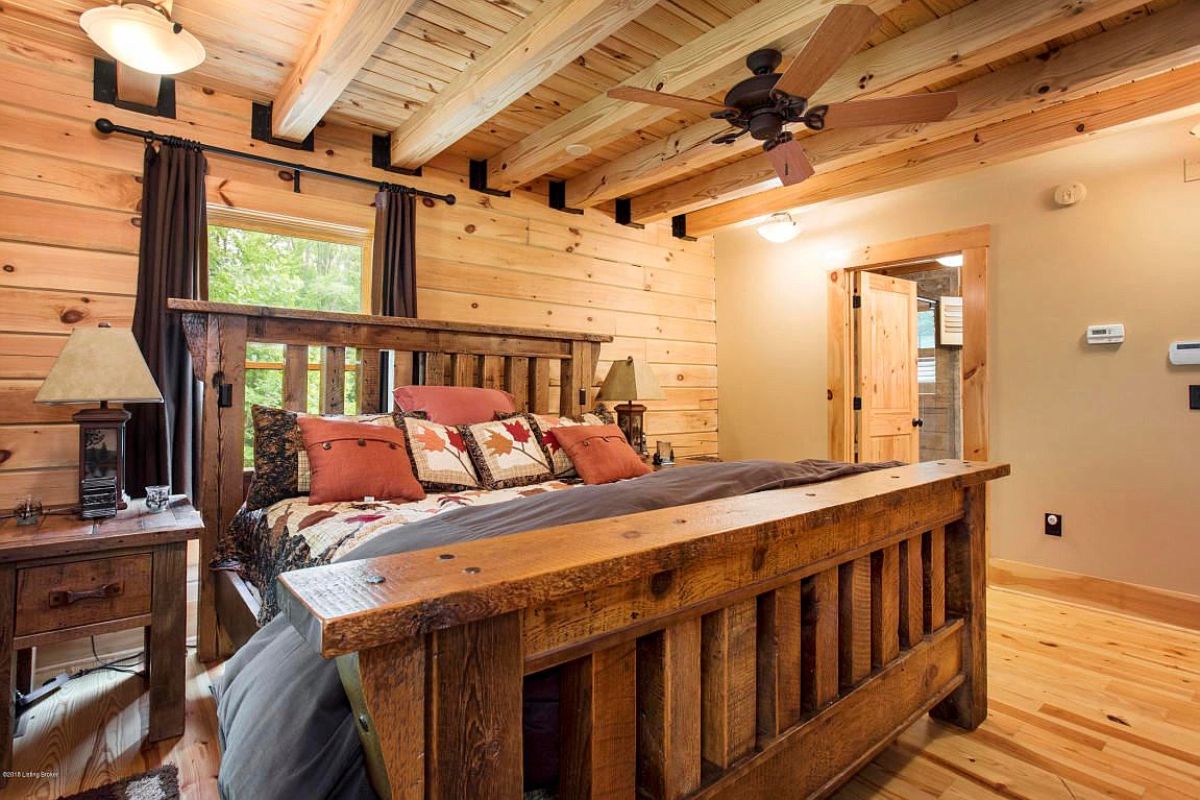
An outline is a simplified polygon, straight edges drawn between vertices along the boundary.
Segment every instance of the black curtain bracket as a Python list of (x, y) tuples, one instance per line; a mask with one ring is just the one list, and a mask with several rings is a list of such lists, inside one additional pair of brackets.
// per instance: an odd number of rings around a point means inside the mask
[[(106, 118), (98, 118), (94, 123), (96, 130), (105, 135), (118, 133), (141, 138), (147, 142), (163, 142), (173, 144), (184, 142), (198, 150), (293, 171), (294, 188), (299, 178), (299, 173), (305, 173), (377, 187), (381, 185), (378, 180), (281, 160), (255, 154), (252, 154), (191, 140), (184, 140), (176, 137), (116, 124)], [(403, 191), (410, 192), (416, 196), (444, 202), (448, 205), (453, 205), (456, 201), (455, 195), (430, 192), (412, 187), (400, 187)]]
[(488, 173), (488, 161), (471, 159), (469, 163), (469, 189), (493, 196), (510, 197), (512, 192), (489, 188), (487, 183)]
[(615, 201), (614, 214), (616, 223), (638, 229), (644, 229), (644, 224), (638, 223), (633, 221), (632, 217), (631, 198), (617, 198)]
[(566, 202), (566, 182), (561, 180), (550, 180), (548, 183), (548, 200), (550, 208), (567, 213), (578, 215), (583, 215), (583, 209), (567, 207)]

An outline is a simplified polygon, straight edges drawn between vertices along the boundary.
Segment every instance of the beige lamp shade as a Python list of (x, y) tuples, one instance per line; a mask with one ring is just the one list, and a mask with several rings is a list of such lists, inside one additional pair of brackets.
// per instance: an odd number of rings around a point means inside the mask
[(83, 404), (99, 402), (142, 403), (161, 403), (162, 398), (130, 329), (114, 329), (102, 323), (98, 328), (75, 328), (35, 398), (36, 402), (46, 404)]
[(623, 402), (630, 402), (637, 400), (666, 399), (663, 391), (655, 375), (649, 366), (628, 356), (624, 361), (616, 361), (611, 365), (596, 400)]

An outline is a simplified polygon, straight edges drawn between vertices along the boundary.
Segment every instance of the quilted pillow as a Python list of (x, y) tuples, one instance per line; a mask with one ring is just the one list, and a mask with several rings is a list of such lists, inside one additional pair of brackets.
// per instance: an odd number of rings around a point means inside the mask
[(483, 488), (467, 448), (462, 426), (445, 425), (425, 419), (423, 414), (396, 413), (397, 425), (404, 431), (415, 476), (426, 492), (456, 491)]
[(493, 420), (497, 415), (515, 412), (513, 395), (498, 389), (471, 387), (433, 386), (410, 385), (397, 387), (393, 392), (396, 408), (400, 412), (424, 412), (431, 421), (448, 425), (474, 424)]
[(644, 475), (653, 471), (630, 446), (621, 430), (616, 425), (580, 426), (561, 426), (551, 433), (570, 458), (581, 478), (588, 484), (603, 484)]
[[(311, 470), (297, 419), (302, 416), (319, 416), (270, 407), (254, 405), (251, 411), (254, 440), (254, 475), (245, 501), (247, 510), (261, 509), (287, 498), (309, 494), (311, 482)], [(370, 414), (353, 416), (332, 415), (328, 417), (395, 427), (395, 423), (391, 414)]]
[(299, 417), (298, 422), (311, 469), (310, 506), (326, 503), (384, 500), (411, 502), (425, 499), (425, 493), (414, 476), (403, 432), (389, 426), (304, 415)]
[(548, 480), (552, 477), (549, 459), (541, 443), (541, 437), (528, 415), (518, 415), (507, 418), (462, 427), (463, 436), (482, 485), (487, 489), (501, 489), (521, 486)]

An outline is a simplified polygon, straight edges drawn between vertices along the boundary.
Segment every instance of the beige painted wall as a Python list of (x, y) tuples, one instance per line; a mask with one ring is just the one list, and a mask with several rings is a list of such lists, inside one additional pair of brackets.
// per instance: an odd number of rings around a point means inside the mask
[[(1187, 386), (1200, 383), (1200, 367), (1170, 367), (1166, 357), (1170, 340), (1200, 337), (1200, 182), (1183, 182), (1184, 157), (1200, 158), (1200, 141), (1186, 134), (1200, 119), (1193, 113), (977, 172), (868, 198), (814, 206), (797, 214), (806, 232), (783, 246), (766, 243), (748, 226), (717, 235), (718, 357), (722, 370), (721, 451), (725, 458), (767, 457), (794, 458), (826, 455), (826, 271), (844, 264), (849, 248), (981, 224), (992, 225), (990, 292), (992, 458), (1012, 462), (1013, 476), (994, 485), (992, 555), (1110, 579), (1200, 594), (1200, 413), (1187, 408)], [(1082, 341), (1087, 323), (1125, 322), (1128, 340), (1118, 348), (1085, 346)], [(1089, 197), (1076, 207), (1055, 208), (1049, 198), (1055, 184), (1073, 180), (1085, 182)], [(1065, 535), (1061, 540), (1042, 535), (1042, 514), (1048, 510), (1064, 515)]]

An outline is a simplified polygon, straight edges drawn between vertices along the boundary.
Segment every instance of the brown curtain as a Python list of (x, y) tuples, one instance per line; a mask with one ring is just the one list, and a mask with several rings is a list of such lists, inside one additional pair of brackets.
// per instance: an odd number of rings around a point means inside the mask
[[(372, 276), (372, 313), (389, 316), (417, 317), (415, 265), (416, 260), (415, 241), (416, 198), (411, 191), (396, 186), (382, 186), (375, 199), (376, 210)], [(381, 355), (381, 408), (388, 409), (387, 396), (391, 361), (389, 352)]]
[(165, 402), (161, 405), (142, 404), (130, 406), (132, 417), (128, 426), (126, 488), (132, 496), (142, 496), (146, 485), (170, 484), (174, 491), (195, 496), (200, 468), (200, 422), (202, 383), (194, 379), (191, 360), (185, 345), (180, 316), (167, 310), (167, 298), (204, 299), (207, 295), (207, 223), (205, 197), (206, 158), (197, 143), (171, 138), (157, 145), (147, 142), (144, 159), (138, 287), (132, 329)]

